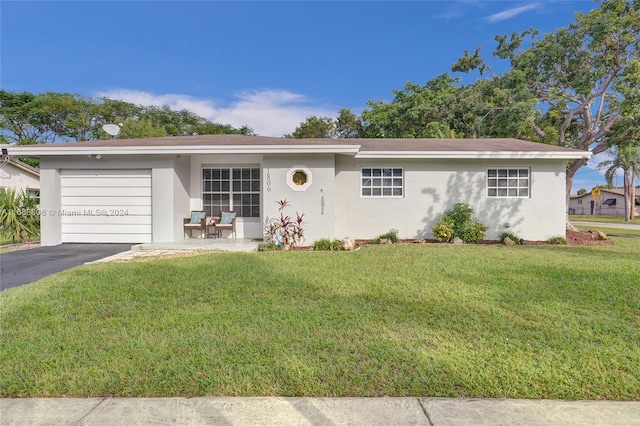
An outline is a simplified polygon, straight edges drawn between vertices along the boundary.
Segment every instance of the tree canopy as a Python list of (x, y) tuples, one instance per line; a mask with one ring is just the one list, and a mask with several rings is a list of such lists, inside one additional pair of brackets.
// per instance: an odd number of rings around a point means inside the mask
[(87, 99), (75, 94), (49, 92), (38, 94), (0, 90), (0, 143), (32, 144), (59, 141), (86, 141), (112, 138), (101, 127), (110, 123), (120, 125), (122, 129), (119, 138), (137, 138), (167, 136), (182, 136), (196, 134), (253, 134), (253, 130), (246, 125), (238, 129), (226, 124), (214, 123), (187, 110), (176, 111), (168, 107), (144, 106), (107, 98)]

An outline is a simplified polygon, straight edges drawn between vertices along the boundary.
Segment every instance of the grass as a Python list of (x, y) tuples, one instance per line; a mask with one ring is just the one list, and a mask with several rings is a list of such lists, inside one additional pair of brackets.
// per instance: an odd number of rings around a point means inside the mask
[(603, 226), (604, 227), (598, 226), (588, 226), (580, 225), (576, 227), (579, 229), (599, 231), (606, 233), (608, 235), (631, 236), (636, 236), (640, 237), (640, 229), (630, 229), (614, 228)]
[(122, 264), (101, 264), (79, 267), (31, 284), (0, 293), (1, 343), (0, 397), (179, 396), (215, 395), (350, 396), (438, 396), (631, 400), (640, 398), (640, 270), (637, 256), (640, 240), (619, 238), (614, 245), (598, 247), (404, 244), (365, 247), (357, 252), (310, 252), (214, 253), (191, 257)]
[(640, 224), (640, 217), (636, 217), (633, 221), (625, 221), (624, 216), (602, 216), (580, 215), (569, 215), (569, 220), (572, 221), (600, 222), (607, 223), (621, 223), (636, 224)]

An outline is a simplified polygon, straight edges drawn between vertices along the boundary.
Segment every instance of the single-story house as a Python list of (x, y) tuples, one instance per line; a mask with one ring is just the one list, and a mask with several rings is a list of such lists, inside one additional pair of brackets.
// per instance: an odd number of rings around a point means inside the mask
[(174, 242), (184, 240), (183, 218), (189, 217), (191, 211), (200, 210), (214, 216), (228, 210), (237, 211), (236, 232), (238, 238), (263, 238), (267, 222), (278, 215), (278, 201), (285, 199), (291, 204), (286, 214), (304, 213), (307, 244), (321, 238), (372, 238), (396, 228), (401, 238), (432, 238), (431, 230), (441, 214), (458, 202), (468, 203), (475, 210), (475, 216), (489, 227), (485, 238), (494, 239), (507, 230), (529, 240), (543, 240), (565, 233), (566, 210), (565, 173), (567, 159), (588, 158), (588, 152), (512, 139), (292, 139), (238, 135), (204, 135), (198, 136), (98, 141), (11, 147), (11, 154), (39, 158), (41, 166), (42, 245), (55, 245), (66, 242)]
[[(569, 203), (569, 210), (570, 214), (585, 215), (625, 216), (624, 190), (615, 188), (610, 189), (606, 188), (600, 188), (600, 196), (596, 199), (589, 193), (571, 196)], [(640, 201), (637, 199), (640, 195), (640, 190), (636, 189), (636, 199), (634, 205), (636, 215), (640, 215)]]
[(38, 199), (40, 190), (40, 174), (38, 169), (7, 155), (0, 159), (0, 190), (8, 189), (12, 189), (18, 192), (23, 191)]

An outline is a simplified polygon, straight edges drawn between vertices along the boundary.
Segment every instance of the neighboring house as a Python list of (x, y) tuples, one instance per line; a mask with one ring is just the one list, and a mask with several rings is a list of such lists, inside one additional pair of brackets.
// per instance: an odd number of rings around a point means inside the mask
[(0, 190), (7, 189), (13, 189), (17, 191), (25, 191), (38, 199), (40, 190), (40, 175), (39, 170), (10, 156), (8, 156), (0, 159)]
[[(624, 189), (612, 189), (600, 188), (600, 196), (594, 200), (593, 196), (589, 193), (581, 195), (570, 196), (569, 211), (570, 214), (585, 215), (625, 216), (624, 197)], [(640, 203), (636, 197), (635, 204), (635, 214), (640, 216)], [(636, 190), (636, 195), (640, 197), (640, 191)]]
[(266, 223), (278, 215), (278, 200), (287, 199), (291, 206), (284, 213), (295, 217), (295, 212), (305, 213), (307, 244), (321, 238), (371, 238), (396, 228), (401, 238), (433, 238), (431, 230), (441, 214), (458, 202), (469, 203), (478, 219), (488, 225), (487, 239), (494, 239), (507, 230), (529, 240), (543, 240), (565, 233), (565, 172), (567, 159), (589, 158), (588, 152), (513, 139), (292, 139), (237, 135), (206, 135), (199, 136), (99, 141), (11, 147), (11, 154), (39, 158), (41, 163), (42, 245), (54, 245), (66, 242), (171, 242), (184, 240), (183, 220), (193, 210), (205, 210), (208, 215), (218, 215), (221, 210), (232, 209), (238, 213), (236, 224), (238, 238), (263, 238)]

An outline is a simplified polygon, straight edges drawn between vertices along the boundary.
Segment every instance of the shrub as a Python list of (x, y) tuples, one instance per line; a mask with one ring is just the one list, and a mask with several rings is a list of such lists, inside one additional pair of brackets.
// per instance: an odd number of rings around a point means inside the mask
[(320, 239), (315, 241), (313, 246), (314, 250), (319, 251), (338, 251), (342, 250), (342, 245), (341, 241), (334, 239), (335, 240), (325, 239)]
[(391, 229), (390, 231), (384, 234), (382, 234), (375, 238), (373, 242), (375, 244), (381, 244), (382, 240), (386, 240), (392, 243), (395, 243), (399, 241), (398, 233), (398, 229)]
[(453, 220), (440, 217), (438, 220), (438, 224), (432, 228), (432, 232), (436, 239), (441, 242), (448, 242), (452, 240), (454, 236), (454, 224)]
[(20, 241), (25, 244), (39, 235), (40, 227), (40, 214), (36, 203), (36, 199), (23, 191), (18, 192), (12, 189), (0, 190), (0, 235), (3, 237), (15, 242)]
[(511, 240), (516, 244), (520, 244), (521, 238), (518, 236), (510, 232), (504, 232), (500, 234), (499, 239), (500, 243), (504, 243), (505, 239), (509, 238)]
[(273, 242), (263, 242), (258, 244), (257, 250), (260, 251), (271, 251), (280, 250), (282, 246), (278, 246)]
[(556, 236), (549, 238), (547, 241), (548, 244), (559, 245), (563, 245), (567, 244), (567, 241), (565, 237), (559, 236)]
[(467, 203), (456, 203), (452, 208), (444, 213), (439, 219), (437, 225), (432, 228), (432, 232), (439, 241), (447, 242), (457, 237), (467, 243), (477, 243), (483, 240), (488, 227), (472, 217), (473, 210)]
[(284, 209), (289, 206), (289, 202), (285, 199), (277, 202), (280, 205), (278, 209), (280, 217), (273, 218), (268, 224), (266, 228), (265, 235), (269, 242), (286, 249), (299, 245), (304, 239), (304, 214), (300, 214), (296, 211), (296, 218), (294, 219), (284, 214)]

